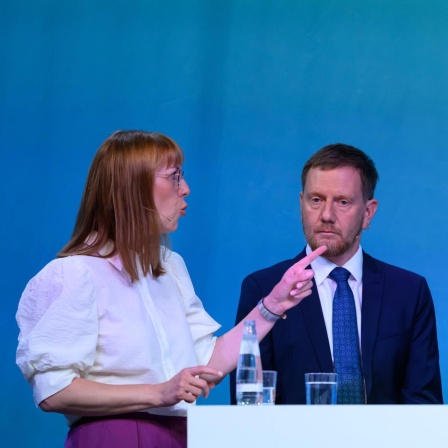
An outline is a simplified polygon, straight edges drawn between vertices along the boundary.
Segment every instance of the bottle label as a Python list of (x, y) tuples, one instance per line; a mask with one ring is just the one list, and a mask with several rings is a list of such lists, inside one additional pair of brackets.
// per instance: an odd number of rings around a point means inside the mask
[(252, 392), (261, 393), (263, 389), (263, 387), (261, 383), (247, 383), (245, 384), (238, 384), (236, 385), (236, 389), (237, 393), (241, 393)]

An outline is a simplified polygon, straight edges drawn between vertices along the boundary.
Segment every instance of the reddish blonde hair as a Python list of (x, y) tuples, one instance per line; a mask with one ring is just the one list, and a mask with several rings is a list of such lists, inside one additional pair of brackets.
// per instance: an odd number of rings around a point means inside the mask
[[(117, 131), (107, 138), (100, 147), (94, 158), (89, 171), (76, 222), (71, 239), (57, 256), (86, 255), (108, 257), (118, 254), (122, 260), (123, 266), (134, 282), (138, 279), (138, 260), (145, 276), (151, 273), (155, 278), (165, 273), (161, 264), (161, 245), (166, 236), (162, 233), (160, 220), (155, 207), (153, 192), (155, 173), (159, 168), (183, 165), (184, 156), (183, 152), (177, 143), (165, 135), (156, 132), (134, 131)], [(108, 242), (112, 242), (111, 250), (108, 254), (99, 255), (98, 251), (105, 247)]]

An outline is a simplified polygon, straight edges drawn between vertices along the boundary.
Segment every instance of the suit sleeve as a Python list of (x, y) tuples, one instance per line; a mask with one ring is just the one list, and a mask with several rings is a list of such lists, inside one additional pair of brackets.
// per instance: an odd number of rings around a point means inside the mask
[(437, 336), (435, 312), (433, 302), (429, 288), (425, 279), (422, 278), (418, 305), (415, 310), (414, 323), (412, 331), (408, 361), (406, 369), (406, 377), (402, 394), (402, 399), (404, 404), (442, 404), (443, 400), (439, 362), (439, 354)]

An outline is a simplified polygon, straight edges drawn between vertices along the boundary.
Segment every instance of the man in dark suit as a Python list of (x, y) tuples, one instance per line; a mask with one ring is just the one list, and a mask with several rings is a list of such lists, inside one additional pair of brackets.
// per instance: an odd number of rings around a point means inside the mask
[[(327, 245), (327, 251), (310, 264), (314, 274), (312, 294), (288, 312), (286, 320), (280, 319), (260, 344), (263, 369), (278, 370), (276, 403), (281, 404), (305, 404), (304, 374), (310, 372), (337, 372), (340, 378), (348, 378), (346, 384), (337, 384), (344, 390), (348, 388), (347, 397), (343, 403), (392, 404), (418, 404), (443, 403), (435, 316), (433, 302), (426, 280), (418, 275), (375, 259), (361, 250), (360, 241), (362, 231), (368, 227), (377, 209), (378, 203), (374, 196), (378, 175), (373, 161), (362, 151), (344, 144), (333, 144), (321, 149), (308, 160), (302, 171), (302, 191), (300, 195), (301, 216), (307, 247), (296, 257), (251, 274), (244, 279), (236, 319), (237, 323), (264, 297), (268, 294), (291, 265), (319, 246)], [(332, 270), (347, 271), (349, 303), (353, 310), (353, 322), (357, 351), (353, 358), (340, 360), (349, 342), (340, 341), (341, 324), (336, 307), (339, 285), (333, 278)], [(359, 376), (359, 399), (351, 402), (352, 393), (349, 389), (355, 384)], [(235, 402), (235, 372), (231, 378), (231, 399)], [(280, 316), (270, 313), (266, 318), (275, 319)]]

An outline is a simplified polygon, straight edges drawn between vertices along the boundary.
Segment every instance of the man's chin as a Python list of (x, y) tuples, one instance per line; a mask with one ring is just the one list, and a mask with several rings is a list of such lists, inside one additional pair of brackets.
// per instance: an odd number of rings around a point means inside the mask
[(318, 240), (314, 239), (309, 242), (309, 244), (312, 250), (314, 250), (324, 245), (327, 246), (327, 249), (322, 255), (329, 258), (333, 257), (337, 257), (345, 253), (347, 249), (346, 245), (340, 243), (336, 245), (334, 241), (330, 241), (325, 239), (320, 239)]
[(330, 247), (335, 249), (340, 246), (344, 244), (343, 243), (338, 235), (327, 237), (320, 236), (316, 238), (316, 237), (311, 238), (309, 242), (310, 246), (313, 250), (317, 249), (319, 247), (324, 245), (330, 248)]

